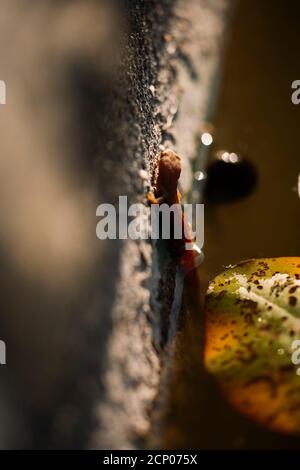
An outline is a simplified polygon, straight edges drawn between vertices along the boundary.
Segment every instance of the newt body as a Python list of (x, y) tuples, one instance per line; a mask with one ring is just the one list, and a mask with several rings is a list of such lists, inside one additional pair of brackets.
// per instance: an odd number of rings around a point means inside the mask
[[(196, 267), (196, 260), (199, 255), (199, 251), (193, 243), (192, 231), (190, 226), (184, 217), (182, 209), (180, 205), (181, 195), (178, 189), (178, 182), (181, 172), (181, 158), (173, 151), (168, 149), (161, 152), (158, 168), (158, 173), (154, 189), (154, 194), (150, 192), (147, 196), (148, 201), (152, 204), (166, 204), (170, 206), (176, 204), (176, 210), (180, 211), (179, 215), (182, 223), (182, 239), (177, 239), (171, 238), (169, 245), (170, 251), (173, 254), (180, 256), (180, 264), (184, 272), (188, 273)], [(186, 249), (187, 244), (193, 245), (193, 249)], [(174, 233), (173, 229), (170, 233)]]

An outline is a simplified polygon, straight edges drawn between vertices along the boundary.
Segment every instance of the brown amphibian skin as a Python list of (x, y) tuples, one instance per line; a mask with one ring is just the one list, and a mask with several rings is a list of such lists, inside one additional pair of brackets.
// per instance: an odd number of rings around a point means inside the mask
[(161, 153), (158, 166), (158, 174), (155, 186), (155, 190), (154, 194), (150, 193), (146, 196), (151, 204), (160, 204), (165, 203), (169, 205), (180, 203), (181, 195), (177, 188), (181, 172), (181, 160), (178, 154), (168, 148)]
[[(178, 189), (178, 183), (181, 172), (181, 161), (180, 156), (170, 149), (165, 149), (160, 155), (158, 166), (158, 172), (156, 181), (154, 187), (154, 193), (148, 193), (147, 198), (151, 204), (166, 204), (170, 206), (176, 204), (175, 208), (179, 211), (179, 216), (182, 223), (182, 239), (176, 239), (172, 238), (169, 243), (169, 248), (171, 253), (176, 256), (180, 256), (179, 261), (182, 271), (192, 279), (193, 276), (193, 283), (195, 283), (194, 276), (191, 275), (191, 271), (193, 271), (196, 266), (196, 258), (198, 254), (196, 247), (193, 243), (193, 239), (190, 225), (186, 220), (180, 205), (181, 195)], [(186, 250), (186, 244), (190, 244), (194, 245), (195, 249)], [(175, 233), (171, 229), (171, 233)]]

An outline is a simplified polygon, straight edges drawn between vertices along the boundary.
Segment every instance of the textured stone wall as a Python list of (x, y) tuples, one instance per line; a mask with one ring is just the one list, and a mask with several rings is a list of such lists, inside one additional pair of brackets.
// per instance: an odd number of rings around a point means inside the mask
[(1, 79), (7, 83), (7, 104), (0, 109), (1, 152), (0, 157), (0, 196), (1, 222), (0, 245), (1, 308), (0, 335), (7, 343), (8, 364), (0, 370), (1, 407), (6, 413), (0, 428), (0, 447), (61, 447), (128, 448), (145, 446), (153, 433), (156, 410), (162, 406), (167, 382), (161, 387), (161, 377), (167, 366), (169, 331), (175, 285), (175, 267), (171, 264), (162, 269), (160, 256), (152, 243), (126, 240), (100, 242), (95, 235), (97, 205), (102, 202), (117, 202), (119, 195), (127, 195), (129, 202), (144, 202), (160, 149), (166, 146), (173, 146), (184, 157), (183, 188), (188, 189), (191, 179), (189, 162), (195, 155), (197, 132), (209, 109), (223, 41), (227, 0), (191, 0), (187, 1), (157, 0), (108, 1), (80, 0), (55, 2), (48, 0), (2, 0), (0, 8), (0, 43)]

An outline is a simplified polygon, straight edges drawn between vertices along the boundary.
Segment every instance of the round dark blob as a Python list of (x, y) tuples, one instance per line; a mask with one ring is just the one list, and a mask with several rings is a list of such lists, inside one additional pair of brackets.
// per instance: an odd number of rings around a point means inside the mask
[(295, 306), (297, 305), (297, 298), (294, 296), (290, 296), (289, 299), (289, 304), (294, 307)]
[(206, 202), (219, 203), (229, 203), (248, 196), (253, 192), (257, 185), (258, 181), (257, 171), (251, 161), (239, 154), (233, 152), (221, 151), (216, 153), (215, 157), (207, 167), (207, 178), (204, 193)]

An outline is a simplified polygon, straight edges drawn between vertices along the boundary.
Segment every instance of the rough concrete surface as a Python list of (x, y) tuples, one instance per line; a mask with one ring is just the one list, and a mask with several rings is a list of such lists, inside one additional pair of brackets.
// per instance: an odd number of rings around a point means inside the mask
[(194, 157), (199, 126), (207, 116), (213, 81), (218, 69), (228, 0), (193, 0), (176, 2), (172, 0), (141, 0), (100, 2), (96, 0), (53, 1), (47, 0), (1, 0), (0, 41), (1, 77), (7, 84), (7, 104), (0, 109), (1, 131), (0, 177), (1, 225), (0, 244), (1, 306), (0, 335), (7, 343), (8, 365), (0, 370), (1, 406), (8, 411), (0, 430), (0, 447), (113, 448), (145, 447), (149, 441), (159, 393), (164, 393), (159, 383), (168, 345), (169, 316), (174, 294), (174, 267), (161, 271), (158, 251), (148, 242), (125, 240), (98, 241), (95, 235), (97, 205), (102, 202), (117, 203), (119, 195), (128, 195), (128, 203), (145, 201), (160, 149), (170, 145), (184, 158), (183, 187), (188, 190), (191, 178), (188, 162)]
[[(119, 325), (112, 337), (110, 350), (112, 357), (106, 380), (108, 385), (107, 402), (101, 402), (98, 408), (101, 423), (105, 423), (102, 431), (96, 432), (93, 438), (94, 445), (102, 447), (126, 448), (138, 445), (147, 445), (143, 438), (148, 436), (154, 415), (153, 406), (163, 406), (163, 401), (156, 396), (167, 392), (160, 386), (161, 366), (166, 367), (166, 352), (169, 343), (161, 342), (161, 336), (166, 337), (165, 329), (170, 327), (170, 322), (161, 320), (165, 318), (164, 309), (170, 316), (174, 293), (174, 272), (161, 273), (155, 265), (157, 250), (153, 252), (149, 244), (127, 242), (120, 285), (121, 295), (113, 311), (116, 321)], [(184, 165), (181, 182), (184, 190), (188, 190), (191, 183), (190, 163), (195, 157), (198, 133), (209, 112), (211, 93), (214, 91), (212, 85), (218, 70), (228, 2), (216, 0), (207, 2), (190, 1), (188, 10), (184, 1), (177, 2), (165, 17), (166, 23), (162, 29), (162, 42), (160, 36), (152, 38), (152, 46), (157, 54), (147, 56), (155, 71), (152, 80), (144, 82), (143, 95), (148, 94), (148, 90), (152, 85), (153, 105), (150, 130), (151, 134), (146, 137), (141, 136), (145, 143), (145, 152), (140, 161), (146, 160), (146, 167), (150, 176), (159, 149), (170, 146), (176, 149), (182, 157)], [(141, 250), (148, 266), (140, 272), (141, 266), (138, 260)], [(148, 445), (154, 441), (157, 446), (160, 438), (151, 436)], [(151, 29), (156, 30), (157, 19), (154, 15)], [(153, 4), (148, 19), (153, 15)], [(130, 258), (134, 263), (127, 265)], [(153, 349), (153, 340), (157, 347)], [(124, 349), (128, 353), (124, 357)]]

